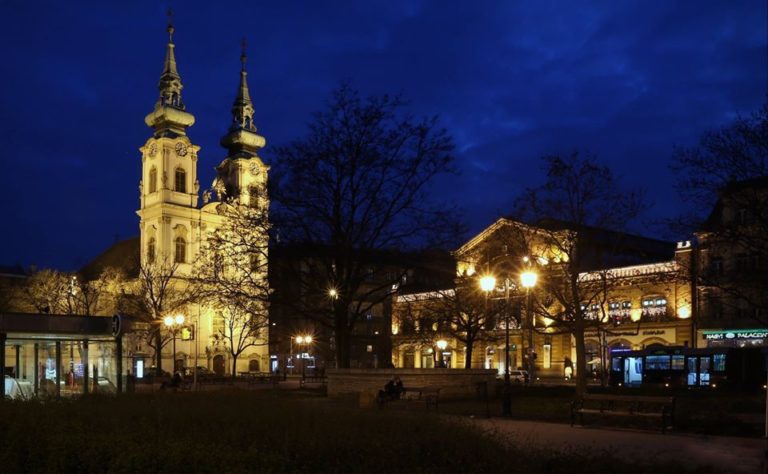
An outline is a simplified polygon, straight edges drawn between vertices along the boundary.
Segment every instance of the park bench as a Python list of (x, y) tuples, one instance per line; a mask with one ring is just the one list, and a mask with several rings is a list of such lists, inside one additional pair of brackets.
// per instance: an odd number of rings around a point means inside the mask
[(400, 401), (408, 402), (411, 401), (424, 401), (427, 411), (431, 408), (438, 409), (440, 391), (442, 387), (426, 386), (424, 387), (405, 387), (403, 392), (399, 398), (387, 397), (377, 397), (377, 402), (381, 408), (382, 407), (389, 403)]
[(268, 383), (277, 384), (280, 379), (280, 376), (275, 374), (269, 373), (247, 373), (244, 376), (248, 384), (259, 384)]
[(311, 383), (325, 385), (327, 384), (327, 377), (319, 375), (314, 375), (310, 376), (309, 375), (301, 377), (303, 378), (300, 381), (300, 387), (304, 387), (307, 384)]
[(578, 415), (580, 425), (584, 425), (583, 418), (585, 414), (606, 417), (612, 416), (630, 418), (659, 419), (662, 434), (668, 429), (672, 429), (674, 424), (674, 409), (675, 401), (674, 397), (657, 396), (612, 395), (606, 394), (586, 394), (571, 402), (571, 426), (573, 426)]

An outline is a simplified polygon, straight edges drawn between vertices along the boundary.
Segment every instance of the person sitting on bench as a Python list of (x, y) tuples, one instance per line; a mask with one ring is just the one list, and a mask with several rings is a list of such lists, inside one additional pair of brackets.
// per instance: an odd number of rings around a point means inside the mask
[(383, 390), (379, 390), (378, 397), (379, 401), (382, 402), (400, 399), (402, 393), (405, 391), (402, 382), (399, 377), (394, 377), (388, 381)]

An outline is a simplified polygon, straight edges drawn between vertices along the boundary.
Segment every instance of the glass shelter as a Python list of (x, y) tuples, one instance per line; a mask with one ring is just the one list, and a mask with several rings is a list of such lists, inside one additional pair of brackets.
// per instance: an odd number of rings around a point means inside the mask
[(13, 398), (48, 397), (68, 397), (91, 393), (116, 393), (122, 391), (122, 338), (120, 317), (73, 316), (14, 313), (2, 313), (0, 318), (0, 371), (4, 375), (5, 396)]

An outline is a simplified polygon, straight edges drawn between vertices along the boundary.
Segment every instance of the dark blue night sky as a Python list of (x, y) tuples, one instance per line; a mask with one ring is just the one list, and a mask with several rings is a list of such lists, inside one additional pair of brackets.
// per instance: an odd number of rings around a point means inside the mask
[[(270, 145), (281, 144), (302, 133), (312, 111), (319, 110), (339, 81), (348, 80), (365, 94), (404, 91), (416, 115), (438, 115), (455, 139), (461, 176), (441, 181), (435, 192), (439, 198), (463, 207), (473, 233), (508, 211), (517, 190), (541, 180), (539, 155), (588, 149), (613, 166), (628, 186), (644, 186), (655, 205), (646, 218), (669, 216), (681, 209), (668, 163), (674, 147), (693, 145), (704, 130), (717, 128), (761, 106), (766, 92), (766, 5), (758, 1), (615, 2), (399, 1), (345, 2), (174, 2), (177, 55), (187, 109), (198, 119), (189, 136), (202, 147), (200, 163), (201, 183), (209, 187), (215, 166), (225, 155), (218, 142), (226, 129), (238, 79), (240, 39), (246, 37), (249, 44), (249, 79), (259, 130), (268, 140), (262, 157), (275, 169), (281, 165), (271, 160)], [(82, 2), (7, 0), (0, 3), (0, 38), (3, 66), (0, 76), (0, 156), (5, 198), (0, 263), (78, 268), (116, 240), (138, 234), (139, 147), (151, 135), (142, 118), (153, 108), (164, 55), (167, 2)]]

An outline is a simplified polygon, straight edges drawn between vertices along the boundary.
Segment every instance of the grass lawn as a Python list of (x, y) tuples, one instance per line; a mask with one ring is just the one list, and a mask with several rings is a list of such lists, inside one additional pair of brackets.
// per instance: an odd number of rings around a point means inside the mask
[[(745, 393), (707, 390), (685, 390), (673, 391), (657, 389), (626, 389), (589, 387), (590, 393), (618, 393), (640, 395), (670, 395), (676, 397), (675, 420), (676, 431), (716, 435), (759, 437), (763, 436), (765, 400), (765, 393)], [(531, 387), (513, 386), (512, 397), (512, 417), (518, 419), (570, 423), (570, 405), (575, 396), (574, 388), (565, 386), (537, 386)], [(500, 384), (495, 393), (490, 394), (486, 409), (486, 402), (479, 400), (449, 400), (441, 402), (441, 412), (463, 415), (485, 416), (487, 411), (492, 416), (501, 416)], [(629, 420), (618, 418), (599, 421), (585, 417), (585, 422), (597, 424), (601, 423), (653, 429), (659, 423), (655, 421)]]
[[(419, 410), (362, 410), (353, 405), (306, 394), (265, 391), (261, 392), (223, 392), (128, 395), (120, 397), (89, 397), (69, 401), (0, 403), (0, 472), (390, 472), (443, 472), (606, 473), (643, 471), (605, 455), (561, 454), (531, 451), (519, 452), (498, 442), (490, 436)], [(680, 466), (663, 464), (646, 472), (683, 472)]]

